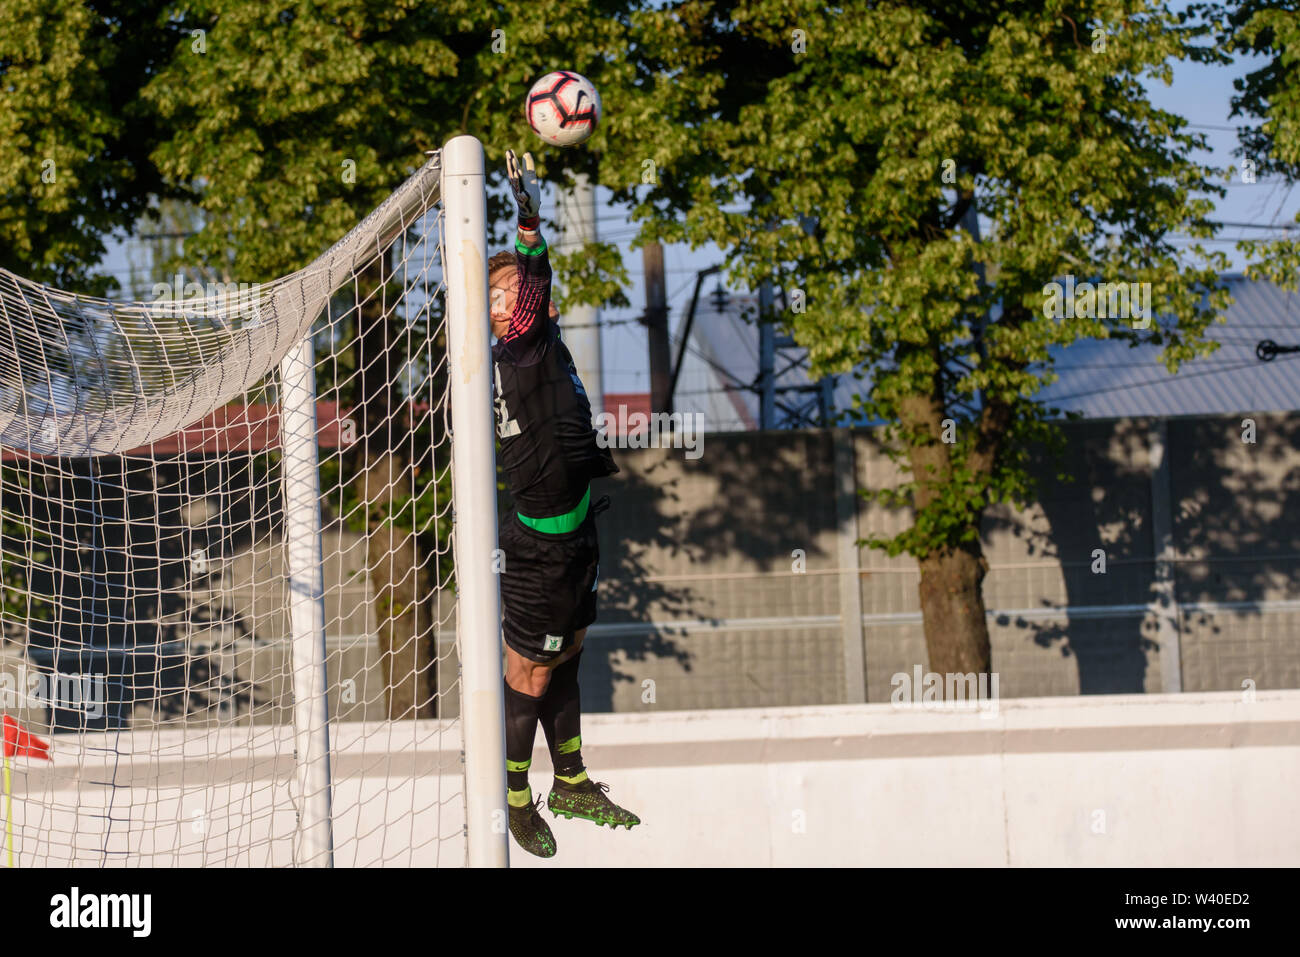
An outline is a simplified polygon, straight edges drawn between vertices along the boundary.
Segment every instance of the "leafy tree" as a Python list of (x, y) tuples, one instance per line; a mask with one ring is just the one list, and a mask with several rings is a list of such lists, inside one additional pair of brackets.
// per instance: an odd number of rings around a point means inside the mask
[[(281, 8), (250, 1), (66, 3), (43, 0), (0, 0), (0, 107), (0, 264), (67, 289), (106, 293), (115, 283), (95, 273), (107, 234), (191, 203), (200, 211), (199, 230), (184, 246), (184, 263), (230, 280), (263, 281), (299, 268), (349, 229), (434, 149), (455, 133), (470, 129), (484, 139), (492, 163), (524, 135), (518, 107), (531, 76), (561, 66), (592, 70), (626, 47), (613, 39), (626, 25), (627, 2), (512, 2), (495, 7), (465, 0), (432, 6), (344, 0)], [(441, 417), (413, 415), (410, 399), (385, 373), (412, 362), (410, 344), (420, 332), (400, 316), (386, 318), (367, 292), (396, 291), (391, 264), (380, 263), (363, 279), (365, 304), (351, 313), (341, 335), (319, 344), (324, 390), (336, 387), (361, 421), (347, 474), (360, 476), (335, 504), (340, 514), (360, 514), (370, 541), (370, 575), (385, 613), (381, 636), (392, 717), (432, 714), (433, 668), (427, 602), (449, 569), (434, 569), (424, 557), (446, 548), (446, 463), (439, 460)], [(620, 274), (607, 249), (592, 250), (593, 261)], [(503, 221), (506, 203), (493, 203)], [(569, 259), (585, 266), (580, 250)]]
[(115, 286), (111, 278), (95, 272), (105, 253), (104, 238), (115, 230), (128, 231), (153, 198), (170, 193), (148, 156), (161, 136), (155, 112), (140, 100), (139, 93), (175, 42), (178, 27), (164, 13), (171, 4), (155, 0), (69, 3), (64, 0), (0, 0), (0, 157), (0, 266), (65, 289), (101, 294)]
[[(860, 408), (882, 422), (907, 481), (898, 488), (868, 490), (889, 504), (912, 508), (910, 528), (870, 545), (917, 558), (930, 668), (940, 672), (986, 672), (991, 660), (982, 585), (987, 569), (980, 532), (984, 512), (995, 502), (1026, 503), (1034, 494), (1026, 464), (1033, 446), (1058, 438), (1054, 414), (1036, 396), (1054, 378), (1052, 349), (1089, 337), (1159, 344), (1168, 370), (1213, 348), (1204, 331), (1227, 302), (1213, 287), (1225, 259), (1196, 245), (1180, 251), (1169, 239), (1174, 231), (1207, 238), (1212, 203), (1194, 193), (1220, 194), (1215, 171), (1188, 158), (1203, 141), (1180, 118), (1151, 104), (1140, 81), (1146, 76), (1170, 82), (1172, 61), (1214, 57), (1198, 44), (1208, 29), (1162, 4), (1143, 0), (1026, 4), (981, 1), (938, 4), (863, 2), (848, 9), (811, 0), (756, 0), (740, 3), (683, 0), (637, 13), (638, 98), (622, 121), (612, 113), (600, 182), (622, 183), (648, 238), (717, 244), (729, 252), (731, 275), (754, 286), (767, 279), (805, 292), (807, 309), (774, 317), (809, 350), (814, 373), (868, 369)], [(1045, 315), (1045, 284), (1068, 274), (1082, 280), (1149, 283), (1156, 323), (1098, 314), (1094, 299), (1069, 319)], [(657, 183), (640, 186), (641, 164), (649, 157), (659, 170)]]
[[(370, 0), (333, 0), (285, 9), (249, 0), (199, 0), (173, 12), (185, 37), (143, 95), (174, 133), (152, 156), (170, 182), (188, 187), (204, 214), (203, 228), (186, 244), (186, 256), (224, 264), (242, 281), (262, 281), (290, 272), (310, 261), (385, 197), (432, 150), (460, 131), (470, 130), (485, 142), (490, 164), (498, 165), (507, 147), (522, 145), (521, 99), (531, 77), (561, 65), (579, 69), (611, 59), (628, 4), (619, 2), (564, 3), (554, 0), (493, 6), (460, 0), (438, 5), (398, 5)], [(383, 319), (382, 303), (396, 280), (392, 263), (380, 262), (362, 277), (361, 306), (349, 311), (339, 334), (317, 342), (324, 389), (335, 388), (356, 417), (358, 439), (344, 472), (356, 476), (336, 504), (339, 514), (359, 514), (367, 535), (369, 571), (381, 611), (380, 634), (390, 717), (431, 716), (435, 680), (431, 599), (449, 570), (428, 560), (447, 549), (447, 491), (441, 416), (418, 415), (420, 397), (406, 394), (391, 373), (416, 357), (417, 332), (399, 312)], [(504, 221), (506, 204), (495, 201), (493, 212)]]
[[(155, 197), (169, 194), (148, 156), (161, 135), (152, 110), (142, 107), (138, 92), (172, 44), (176, 27), (162, 12), (170, 5), (160, 0), (125, 0), (71, 4), (57, 0), (0, 0), (0, 217), (0, 266), (31, 279), (82, 293), (103, 294), (116, 286), (113, 279), (97, 270), (106, 251), (104, 238), (116, 229), (127, 233)], [(8, 545), (2, 550), (3, 611), (7, 624), (51, 619), (52, 606), (31, 588), (29, 569), (50, 562), (50, 537), (31, 521), (33, 503), (47, 494), (43, 470), (21, 461), (0, 465), (0, 482), (5, 490), (0, 535)], [(6, 383), (11, 399), (16, 383)]]
[[(17, 252), (56, 279), (95, 259), (99, 212), (115, 208), (109, 184), (137, 182), (139, 195), (116, 223), (133, 221), (146, 192), (190, 197), (203, 211), (203, 227), (185, 251), (243, 281), (267, 280), (307, 263), (387, 194), (428, 151), (462, 130), (480, 135), (495, 166), (508, 146), (526, 145), (519, 100), (534, 77), (559, 66), (581, 70), (600, 85), (609, 118), (583, 150), (536, 149), (542, 174), (558, 184), (583, 171), (633, 204), (645, 240), (715, 242), (729, 252), (731, 276), (753, 286), (767, 279), (805, 292), (807, 309), (774, 317), (810, 350), (815, 373), (867, 368), (862, 410), (884, 420), (907, 483), (871, 493), (914, 510), (908, 530), (872, 545), (917, 557), (931, 669), (980, 672), (991, 666), (982, 595), (981, 517), (992, 502), (1029, 500), (1028, 450), (1058, 433), (1036, 394), (1053, 379), (1051, 348), (1091, 337), (1160, 344), (1168, 368), (1211, 349), (1203, 333), (1225, 301), (1211, 290), (1223, 257), (1173, 247), (1170, 232), (1208, 236), (1214, 171), (1187, 158), (1203, 142), (1178, 118), (1149, 104), (1140, 80), (1171, 77), (1172, 61), (1215, 56), (1197, 44), (1208, 28), (1154, 0), (916, 3), (865, 1), (848, 8), (805, 0), (591, 0), (407, 5), (365, 0), (330, 0), (284, 9), (247, 0), (125, 5), (153, 52), (136, 49), (116, 12), (30, 0), (0, 0), (19, 26), (0, 42), (0, 73), (27, 72), (46, 91), (75, 77), (87, 94), (44, 103), (39, 92), (17, 95), (0, 131), (36, 137), (47, 125), (76, 134), (64, 165), (90, 155), (75, 194), (36, 194), (31, 169), (0, 162), (0, 258)], [(359, 317), (342, 339), (327, 343), (360, 417), (356, 499), (364, 503), (367, 528), (420, 538), (446, 536), (425, 514), (441, 470), (421, 457), (439, 436), (422, 437), (391, 383), (369, 377), (377, 356), (401, 365), (408, 329)], [(401, 619), (428, 583), (381, 562), (393, 543), (375, 541), (369, 572), (394, 611), (385, 625), (394, 716), (427, 713), (427, 641)], [(1144, 327), (1082, 307), (1071, 319), (1044, 315), (1045, 284), (1067, 273), (1081, 280), (1150, 283), (1152, 307), (1168, 319)], [(592, 247), (558, 258), (569, 299), (617, 301), (623, 274), (608, 248)], [(39, 12), (64, 39), (54, 50), (92, 50), (95, 64), (121, 65), (126, 90), (32, 49)], [(128, 131), (113, 122), (135, 122), (141, 132), (125, 170), (95, 144)], [(370, 477), (415, 476), (410, 502), (371, 495)], [(393, 280), (382, 264), (365, 281), (376, 291)], [(93, 187), (101, 175), (107, 200), (96, 207)]]
[[(1221, 41), (1226, 53), (1246, 53), (1265, 58), (1263, 65), (1234, 81), (1233, 114), (1248, 122), (1239, 132), (1242, 177), (1278, 176), (1290, 186), (1300, 180), (1300, 12), (1295, 3), (1278, 0), (1245, 0), (1229, 6), (1213, 4), (1200, 9), (1219, 26)], [(1290, 236), (1276, 239), (1246, 240), (1238, 244), (1251, 261), (1248, 273), (1269, 279), (1292, 291), (1300, 285), (1300, 241)]]

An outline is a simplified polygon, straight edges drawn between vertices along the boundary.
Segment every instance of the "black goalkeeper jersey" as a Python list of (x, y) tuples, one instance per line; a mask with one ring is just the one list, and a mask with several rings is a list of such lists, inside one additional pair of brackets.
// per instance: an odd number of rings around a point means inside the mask
[(519, 273), (519, 289), (508, 332), (493, 347), (496, 425), (501, 447), (501, 464), (518, 512), (530, 518), (547, 518), (568, 513), (579, 504), (592, 480), (619, 472), (608, 449), (598, 446), (589, 399), (578, 375), (571, 354), (561, 339), (559, 327), (549, 319), (551, 270), (546, 245), (529, 254), (517, 247), (516, 256)]

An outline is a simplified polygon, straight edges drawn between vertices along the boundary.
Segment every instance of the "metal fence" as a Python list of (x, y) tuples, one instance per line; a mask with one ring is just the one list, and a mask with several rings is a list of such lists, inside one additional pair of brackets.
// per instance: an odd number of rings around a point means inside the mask
[[(582, 664), (585, 709), (628, 710), (842, 703), (889, 700), (895, 676), (927, 667), (914, 560), (856, 547), (858, 539), (900, 531), (908, 517), (859, 498), (854, 489), (887, 487), (900, 479), (871, 429), (708, 435), (701, 457), (687, 461), (679, 449), (627, 450), (617, 456), (623, 472), (607, 482), (616, 506), (602, 517), (602, 607)], [(1300, 415), (1249, 414), (1240, 416), (1090, 421), (1066, 424), (1065, 483), (1051, 479), (1059, 467), (1045, 460), (1035, 465), (1046, 478), (1039, 500), (1025, 510), (991, 508), (982, 533), (990, 568), (984, 590), (1001, 697), (1300, 687), (1300, 510)]]

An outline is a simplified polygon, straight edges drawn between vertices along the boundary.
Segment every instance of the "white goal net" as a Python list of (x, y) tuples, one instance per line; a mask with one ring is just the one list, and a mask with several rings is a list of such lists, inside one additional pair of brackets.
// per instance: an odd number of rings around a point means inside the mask
[(299, 273), (263, 285), (200, 284), (183, 275), (144, 302), (113, 302), (64, 293), (0, 270), (0, 567), (3, 577), (0, 689), (5, 763), (0, 866), (435, 865), (505, 862), (504, 787), (495, 581), (455, 575), (455, 568), (488, 567), (495, 540), (495, 479), (488, 371), (482, 148), (471, 137), (450, 143), (340, 242)]

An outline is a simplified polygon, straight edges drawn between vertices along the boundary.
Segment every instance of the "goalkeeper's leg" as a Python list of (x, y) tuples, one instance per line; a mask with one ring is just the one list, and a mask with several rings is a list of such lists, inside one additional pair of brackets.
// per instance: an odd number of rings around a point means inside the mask
[(556, 844), (549, 826), (540, 815), (540, 797), (534, 805), (528, 779), (528, 774), (537, 724), (543, 698), (512, 687), (509, 671), (506, 678), (505, 700), (507, 773), (508, 789), (507, 797), (510, 830), (521, 848), (534, 855), (547, 858), (556, 854)]
[(542, 703), (541, 721), (553, 762), (555, 777), (547, 805), (554, 814), (585, 819), (603, 825), (632, 827), (641, 822), (637, 816), (613, 803), (606, 795), (609, 786), (591, 780), (586, 771), (581, 752), (581, 722), (578, 674), (581, 655), (581, 639), (586, 629), (578, 635), (573, 655), (553, 668), (548, 689)]
[[(540, 719), (548, 729), (548, 742), (554, 725), (546, 720), (546, 705), (553, 687), (553, 671), (574, 659), (586, 631), (571, 635), (570, 647), (547, 660), (540, 661), (520, 653), (517, 647), (523, 647), (531, 655), (546, 658), (542, 642), (525, 642), (507, 620), (505, 629), (506, 640), (505, 708), (507, 775), (510, 830), (521, 848), (537, 856), (548, 858), (556, 854), (556, 842), (549, 826), (540, 814), (541, 797), (534, 801), (528, 777), (537, 725)], [(576, 690), (576, 669), (571, 677)], [(565, 681), (569, 680), (570, 672), (565, 672)]]
[(507, 559), (502, 570), (503, 631), (506, 647), (506, 707), (508, 779), (511, 829), (522, 848), (545, 858), (555, 854), (555, 840), (533, 801), (527, 777), (538, 720), (543, 724), (556, 774), (547, 806), (558, 816), (579, 817), (601, 824), (634, 826), (640, 819), (609, 801), (606, 786), (588, 779), (581, 753), (581, 722), (578, 680), (579, 658), (587, 626), (595, 621), (599, 572), (599, 550), (594, 521), (590, 518), (573, 534), (542, 536), (513, 521), (503, 525), (500, 540)]

